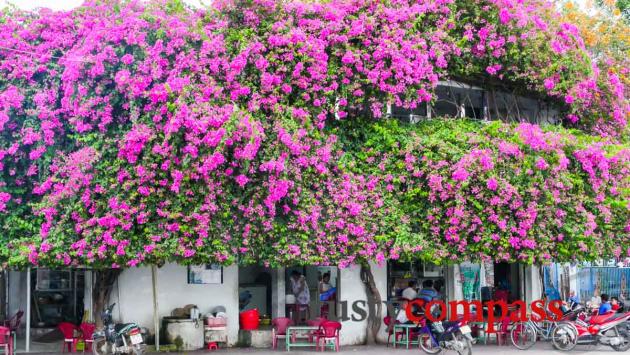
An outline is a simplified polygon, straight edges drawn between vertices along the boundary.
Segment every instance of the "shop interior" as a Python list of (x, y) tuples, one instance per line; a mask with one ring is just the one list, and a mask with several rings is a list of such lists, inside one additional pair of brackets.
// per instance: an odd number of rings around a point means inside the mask
[(257, 309), (262, 319), (270, 319), (272, 312), (272, 284), (271, 269), (262, 266), (254, 265), (249, 266), (244, 266), (239, 268), (239, 307), (241, 311)]
[(70, 322), (76, 324), (80, 323), (83, 317), (84, 305), (84, 295), (85, 279), (83, 270), (59, 270), (37, 269), (32, 271), (31, 275), (32, 298), (31, 303), (32, 307), (31, 318), (31, 323), (33, 328), (50, 328), (55, 327), (62, 322)]
[(402, 297), (403, 290), (408, 287), (410, 281), (415, 281), (418, 292), (422, 287), (424, 280), (433, 280), (434, 287), (439, 294), (444, 295), (446, 291), (445, 276), (445, 267), (436, 265), (430, 263), (416, 262), (406, 262), (390, 261), (388, 264), (388, 300), (395, 301)]
[(494, 290), (493, 299), (498, 300), (503, 300), (509, 303), (521, 298), (521, 281), (519, 265), (502, 262), (502, 263), (494, 263), (494, 275), (493, 279), (494, 283)]
[[(294, 271), (303, 276), (309, 296), (308, 306), (301, 307), (303, 320), (319, 317), (325, 317), (329, 319), (337, 319), (336, 304), (335, 305), (339, 279), (337, 267), (321, 266), (306, 266), (304, 267), (290, 267), (285, 269), (285, 300), (286, 306), (285, 315), (290, 318), (295, 311), (296, 296), (292, 287), (294, 282), (291, 276)], [(239, 307), (241, 312), (257, 308), (262, 321), (261, 325), (266, 325), (267, 320), (273, 318), (272, 301), (272, 269), (261, 266), (254, 265), (239, 267)]]
[[(333, 266), (307, 266), (303, 267), (294, 267), (286, 268), (285, 277), (285, 281), (287, 298), (286, 303), (287, 305), (286, 316), (296, 318), (297, 323), (306, 319), (313, 319), (319, 317), (335, 320), (338, 318), (336, 302), (339, 291), (339, 275), (338, 268)], [(295, 271), (304, 277), (309, 290), (310, 300), (305, 314), (300, 314), (299, 317), (293, 314), (295, 308), (294, 304), (297, 303), (293, 288), (294, 281), (291, 278)]]

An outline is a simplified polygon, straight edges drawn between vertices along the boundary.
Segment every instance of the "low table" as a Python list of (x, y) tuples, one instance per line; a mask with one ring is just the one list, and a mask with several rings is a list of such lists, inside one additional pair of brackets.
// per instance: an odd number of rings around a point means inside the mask
[(225, 343), (226, 346), (228, 342), (228, 337), (227, 326), (219, 326), (215, 327), (209, 326), (204, 326), (204, 340), (205, 344), (218, 343)]
[(397, 340), (397, 336), (394, 336), (394, 340), (393, 344), (395, 349), (399, 345), (405, 345), (408, 350), (410, 345), (417, 345), (419, 344), (418, 340), (414, 341), (410, 341), (409, 337), (411, 328), (412, 329), (419, 327), (415, 324), (395, 324), (393, 327), (394, 334), (397, 334), (397, 331), (402, 331), (404, 335), (404, 340)]
[(286, 350), (289, 351), (293, 347), (307, 347), (316, 346), (316, 344), (312, 342), (306, 341), (297, 341), (298, 338), (309, 338), (312, 332), (316, 331), (320, 328), (317, 326), (291, 326), (287, 328), (285, 340), (286, 340)]

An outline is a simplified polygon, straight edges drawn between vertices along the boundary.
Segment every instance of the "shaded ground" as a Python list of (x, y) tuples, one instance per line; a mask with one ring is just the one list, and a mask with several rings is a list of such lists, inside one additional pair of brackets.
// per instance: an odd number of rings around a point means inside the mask
[[(543, 342), (526, 351), (521, 351), (509, 346), (485, 345), (475, 345), (473, 348), (473, 354), (484, 354), (507, 355), (511, 354), (530, 355), (564, 354), (577, 355), (585, 354), (594, 355), (609, 355), (618, 353), (607, 347), (579, 346), (571, 352), (564, 352), (556, 351), (552, 348), (551, 344)], [(406, 354), (424, 354), (422, 351), (416, 348), (408, 350), (399, 348), (395, 349), (381, 345), (374, 346), (364, 346), (342, 347), (342, 351), (337, 354), (357, 354), (378, 355), (386, 353), (389, 355)], [(230, 354), (236, 355), (247, 354), (287, 354), (283, 347), (277, 350), (265, 349), (239, 348), (231, 348), (229, 349), (222, 349), (215, 351), (204, 351), (186, 352), (185, 354)], [(313, 354), (320, 353), (312, 350), (306, 351), (291, 351), (292, 354)], [(29, 353), (40, 355), (62, 354), (59, 352), (42, 352), (40, 353)], [(153, 355), (166, 353), (150, 353)], [(184, 354), (183, 352), (172, 354)], [(452, 351), (447, 354), (453, 354)]]

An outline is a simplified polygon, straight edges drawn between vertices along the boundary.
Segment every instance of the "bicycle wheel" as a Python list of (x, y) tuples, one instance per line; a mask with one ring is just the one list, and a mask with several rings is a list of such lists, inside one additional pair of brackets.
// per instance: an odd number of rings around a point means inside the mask
[(554, 348), (560, 350), (565, 351), (569, 351), (573, 349), (577, 344), (578, 337), (577, 332), (573, 325), (566, 323), (560, 324), (553, 330), (551, 337)]
[(517, 322), (513, 327), (510, 333), (511, 343), (517, 348), (521, 350), (526, 350), (532, 347), (536, 342), (537, 336), (537, 332), (535, 328), (530, 324), (526, 322)]

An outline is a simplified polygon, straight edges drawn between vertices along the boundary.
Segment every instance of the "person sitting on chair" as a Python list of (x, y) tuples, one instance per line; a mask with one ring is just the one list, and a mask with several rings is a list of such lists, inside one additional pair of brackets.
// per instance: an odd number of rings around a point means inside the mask
[(417, 296), (416, 285), (416, 281), (411, 279), (408, 283), (408, 287), (403, 290), (402, 293), (402, 297), (407, 300), (414, 300)]
[(609, 295), (607, 294), (602, 294), (601, 297), (601, 304), (599, 308), (598, 313), (600, 315), (602, 315), (611, 311), (612, 311), (612, 306), (610, 302), (609, 301)]

